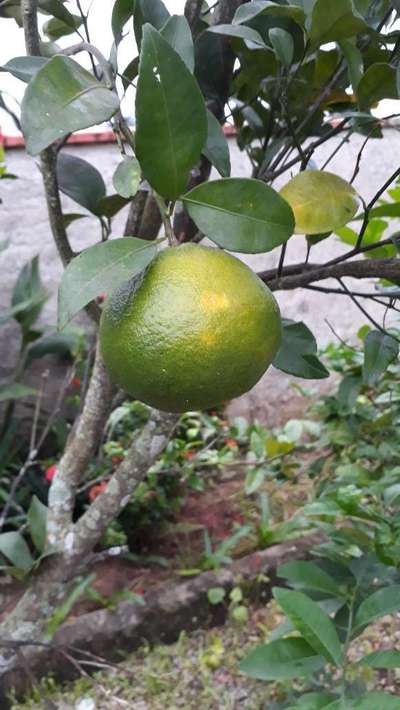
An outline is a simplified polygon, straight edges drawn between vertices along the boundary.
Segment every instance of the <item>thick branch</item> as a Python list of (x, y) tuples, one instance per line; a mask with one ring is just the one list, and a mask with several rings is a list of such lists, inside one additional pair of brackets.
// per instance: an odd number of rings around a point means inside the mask
[(343, 263), (329, 265), (319, 265), (315, 264), (301, 265), (292, 265), (282, 269), (282, 275), (278, 279), (276, 269), (260, 272), (259, 277), (268, 285), (271, 290), (289, 290), (302, 287), (314, 282), (330, 278), (337, 278), (350, 277), (359, 279), (370, 278), (383, 278), (397, 282), (400, 278), (400, 261), (395, 259), (370, 260), (344, 261)]
[[(64, 266), (67, 265), (74, 255), (68, 240), (66, 229), (64, 223), (56, 172), (56, 153), (53, 147), (49, 147), (40, 153), (41, 168), (45, 192), (50, 224), (54, 240), (58, 250), (59, 255)], [(40, 40), (37, 22), (37, 0), (22, 0), (22, 12), (26, 50), (28, 55), (40, 55)]]
[(82, 413), (69, 437), (64, 453), (59, 463), (49, 493), (49, 508), (47, 532), (49, 544), (54, 545), (61, 543), (71, 523), (75, 499), (76, 487), (85, 471), (102, 435), (111, 407), (114, 390), (109, 380), (102, 358), (99, 345), (97, 345), (94, 366)]
[(131, 496), (139, 484), (145, 477), (149, 468), (157, 459), (164, 449), (179, 418), (178, 415), (163, 413), (153, 410), (151, 417), (144, 427), (133, 439), (127, 454), (125, 458), (116, 470), (103, 493), (99, 495), (72, 529), (71, 553), (75, 556), (84, 556), (90, 553), (108, 526), (128, 503)]
[(70, 261), (74, 257), (74, 253), (70, 245), (64, 221), (58, 184), (56, 170), (57, 154), (54, 147), (49, 147), (42, 151), (40, 155), (41, 169), (44, 186), (49, 219), (53, 237), (63, 266), (67, 266)]
[(22, 0), (21, 6), (26, 49), (28, 55), (40, 55), (40, 39), (37, 20), (38, 0)]
[(192, 33), (196, 25), (200, 16), (201, 11), (203, 4), (203, 0), (186, 0), (184, 11), (184, 14), (187, 20), (192, 31)]
[(231, 23), (236, 11), (240, 5), (244, 4), (248, 0), (220, 0), (220, 1), (215, 11), (214, 16), (213, 24), (229, 24)]
[(131, 203), (124, 231), (124, 236), (133, 236), (148, 240), (153, 240), (157, 238), (162, 222), (160, 211), (152, 193), (140, 189)]

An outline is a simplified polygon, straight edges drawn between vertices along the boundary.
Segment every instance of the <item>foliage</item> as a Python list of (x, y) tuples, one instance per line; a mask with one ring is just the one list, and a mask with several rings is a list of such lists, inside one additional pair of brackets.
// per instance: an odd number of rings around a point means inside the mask
[[(207, 470), (235, 464), (245, 470), (245, 495), (260, 502), (260, 515), (234, 533), (233, 540), (246, 535), (264, 546), (311, 529), (320, 531), (323, 542), (315, 549), (316, 560), (280, 571), (293, 589), (276, 588), (275, 597), (293, 627), (290, 638), (277, 638), (247, 661), (269, 677), (294, 678), (299, 673), (314, 680), (313, 696), (291, 698), (292, 707), (322, 706), (391, 707), (391, 698), (373, 692), (361, 701), (347, 660), (350, 640), (380, 614), (397, 609), (398, 585), (399, 473), (395, 442), (398, 438), (398, 332), (371, 318), (358, 299), (368, 299), (394, 310), (398, 293), (397, 237), (389, 219), (399, 217), (398, 165), (368, 203), (358, 213), (354, 185), (368, 141), (382, 137), (381, 126), (371, 111), (384, 98), (399, 98), (399, 2), (358, 0), (288, 0), (235, 3), (235, 14), (229, 0), (202, 4), (192, 22), (170, 14), (161, 0), (115, 1), (112, 14), (113, 45), (106, 58), (90, 41), (90, 22), (77, 2), (77, 16), (57, 0), (40, 0), (22, 13), (19, 0), (0, 2), (0, 22), (24, 24), (28, 56), (12, 58), (2, 69), (27, 84), (21, 108), (21, 123), (28, 152), (40, 157), (53, 234), (66, 267), (60, 288), (59, 323), (62, 328), (83, 307), (145, 269), (157, 253), (160, 220), (169, 246), (206, 236), (223, 249), (253, 254), (279, 250), (276, 268), (259, 275), (273, 289), (307, 287), (332, 275), (339, 286), (310, 287), (349, 296), (375, 327), (364, 333), (363, 353), (351, 348), (328, 349), (322, 364), (314, 337), (304, 324), (284, 321), (282, 346), (273, 365), (289, 374), (307, 379), (324, 379), (333, 368), (346, 370), (337, 391), (315, 406), (316, 421), (291, 421), (280, 432), (236, 421), (230, 427), (211, 414), (186, 413), (161, 457), (143, 479), (105, 541), (134, 539), (144, 517), (150, 525), (178, 506), (183, 487), (202, 487)], [(7, 528), (0, 539), (2, 557), (18, 576), (30, 574), (43, 554), (50, 553), (44, 535), (47, 490), (72, 423), (64, 420), (49, 427), (62, 445), (41, 461), (33, 446), (26, 460), (4, 460), (0, 495), (8, 501)], [(21, 377), (30, 361), (46, 352), (72, 353), (82, 365), (80, 338), (38, 332), (37, 321), (45, 299), (36, 257), (20, 272), (5, 319), (17, 319), (21, 333), (21, 352), (13, 380), (2, 387), (0, 398), (8, 402), (0, 447), (7, 451), (17, 438), (11, 415), (14, 400), (28, 393)], [(150, 414), (139, 404), (124, 401), (111, 415), (104, 437), (88, 443), (95, 454), (82, 474), (77, 497), (66, 512), (77, 519), (104, 490), (130, 448), (132, 430), (139, 430)], [(114, 179), (115, 194), (107, 195), (102, 177), (94, 167), (60, 150), (71, 133), (109, 120), (121, 155)], [(303, 475), (313, 490), (303, 511), (277, 524), (271, 512), (268, 485), (272, 479), (276, 489)], [(142, 204), (156, 208), (150, 236), (142, 234), (140, 219), (128, 239), (111, 239), (114, 215), (129, 203), (130, 217), (146, 212)], [(324, 168), (354, 133), (365, 137), (352, 173), (344, 184)], [(221, 126), (228, 117), (235, 125), (237, 143), (251, 161), (251, 176), (231, 177), (227, 145)], [(99, 221), (99, 242), (76, 255), (70, 246), (68, 228), (72, 221), (83, 217)], [(310, 264), (310, 250), (323, 239), (334, 239), (333, 229), (348, 249), (329, 263)], [(213, 569), (229, 561), (234, 544), (230, 538), (218, 546), (206, 536), (202, 566)], [(285, 266), (286, 244), (298, 230), (306, 233), (307, 256), (303, 264)], [(287, 197), (294, 184), (277, 192), (275, 179), (300, 167), (301, 201)], [(119, 45), (126, 29), (132, 25), (137, 47), (127, 67), (120, 67)], [(311, 162), (318, 147), (336, 136), (344, 141), (335, 142), (323, 167)], [(120, 99), (135, 81), (135, 115), (123, 116)], [(66, 214), (59, 207), (59, 189), (87, 212)], [(375, 279), (361, 294), (342, 280), (350, 276)], [(397, 655), (364, 658), (367, 667), (396, 665)], [(54, 42), (75, 33), (88, 41), (65, 48)], [(331, 696), (320, 687), (321, 672), (333, 680)], [(86, 70), (75, 57), (88, 51), (93, 70)], [(218, 664), (223, 652), (217, 643), (208, 656)], [(64, 619), (72, 600), (65, 599), (55, 625)], [(35, 18), (36, 10), (47, 17), (39, 35)], [(32, 506), (27, 501), (38, 478), (41, 485)], [(222, 178), (207, 181), (213, 164)], [(91, 371), (91, 361), (85, 371), (85, 387)], [(7, 175), (0, 155), (0, 177)], [(19, 485), (13, 491), (10, 469)], [(311, 194), (312, 210), (303, 209)], [(76, 396), (74, 415), (81, 409)], [(236, 439), (234, 450), (226, 441)]]
[[(314, 481), (315, 499), (304, 507), (304, 513), (311, 518), (325, 539), (314, 550), (315, 560), (304, 562), (289, 562), (281, 567), (279, 574), (294, 590), (275, 589), (274, 596), (290, 621), (282, 626), (282, 639), (278, 630), (271, 642), (252, 651), (242, 663), (242, 670), (250, 676), (266, 680), (306, 677), (302, 691), (283, 707), (302, 707), (311, 690), (316, 703), (318, 695), (330, 687), (332, 707), (358, 707), (360, 703), (380, 702), (379, 707), (395, 707), (390, 695), (371, 693), (362, 681), (363, 667), (396, 668), (400, 658), (395, 651), (368, 655), (351, 664), (348, 654), (350, 644), (375, 620), (399, 609), (398, 536), (400, 508), (398, 455), (396, 442), (399, 434), (399, 367), (397, 362), (391, 364), (379, 380), (362, 377), (370, 358), (368, 340), (370, 333), (363, 332), (365, 355), (358, 348), (328, 345), (325, 355), (342, 376), (336, 392), (319, 400), (314, 406), (314, 412), (322, 421), (321, 434), (314, 446), (321, 453), (311, 464), (307, 473)], [(321, 669), (325, 667), (325, 676), (321, 683)]]
[(19, 326), (20, 334), (20, 345), (18, 358), (13, 375), (9, 380), (0, 384), (0, 402), (8, 402), (0, 429), (0, 433), (5, 436), (10, 426), (13, 407), (13, 402), (18, 399), (35, 396), (38, 392), (33, 388), (26, 385), (21, 381), (26, 371), (34, 360), (51, 353), (67, 358), (77, 355), (83, 344), (82, 334), (79, 329), (73, 328), (63, 334), (58, 334), (54, 329), (40, 326), (37, 322), (48, 296), (40, 278), (39, 267), (39, 257), (36, 256), (21, 269), (17, 278), (12, 292), (10, 306), (0, 314), (0, 326), (11, 320), (15, 320)]

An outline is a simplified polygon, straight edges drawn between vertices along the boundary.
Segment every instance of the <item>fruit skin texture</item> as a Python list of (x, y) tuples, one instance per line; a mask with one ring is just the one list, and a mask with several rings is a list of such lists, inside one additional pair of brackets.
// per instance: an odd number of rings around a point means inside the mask
[(243, 394), (257, 382), (271, 363), (280, 345), (281, 327), (279, 308), (271, 292), (245, 264), (222, 250), (187, 243), (179, 247), (169, 248), (157, 255), (143, 276), (125, 283), (107, 299), (100, 322), (100, 342), (105, 363), (112, 380), (136, 399), (161, 410), (175, 412), (207, 408)]

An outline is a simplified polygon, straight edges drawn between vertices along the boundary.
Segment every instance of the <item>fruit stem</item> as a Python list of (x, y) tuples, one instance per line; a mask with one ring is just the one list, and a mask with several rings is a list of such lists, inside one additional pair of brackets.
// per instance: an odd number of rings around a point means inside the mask
[(173, 209), (173, 202), (168, 207), (165, 202), (161, 196), (154, 192), (154, 197), (156, 201), (159, 208), (166, 236), (170, 247), (177, 246), (178, 242), (175, 236), (172, 225), (170, 217)]

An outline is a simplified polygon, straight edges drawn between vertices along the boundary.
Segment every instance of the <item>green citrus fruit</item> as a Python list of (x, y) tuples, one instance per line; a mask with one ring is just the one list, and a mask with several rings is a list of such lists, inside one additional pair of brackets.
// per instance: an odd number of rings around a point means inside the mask
[(107, 299), (100, 323), (100, 338), (103, 356), (112, 380), (136, 399), (162, 410), (177, 412), (210, 407), (246, 392), (258, 381), (272, 361), (280, 345), (281, 327), (279, 308), (271, 292), (246, 265), (223, 250), (188, 244), (161, 252), (141, 277), (127, 282)]
[(349, 183), (333, 173), (315, 170), (308, 170), (299, 173), (288, 182), (281, 190), (281, 196), (285, 198), (292, 208), (295, 218), (295, 233), (299, 234), (314, 235), (333, 231), (343, 226), (355, 216), (359, 205), (359, 199), (356, 191)]

